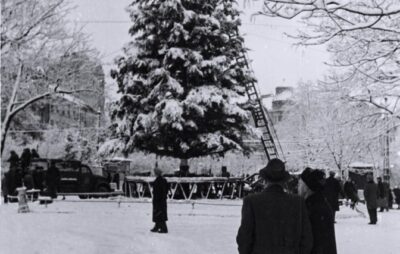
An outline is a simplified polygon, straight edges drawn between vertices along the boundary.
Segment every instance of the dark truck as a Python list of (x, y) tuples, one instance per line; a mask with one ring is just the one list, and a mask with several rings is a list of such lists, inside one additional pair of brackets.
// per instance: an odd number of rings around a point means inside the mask
[[(100, 193), (112, 192), (107, 178), (103, 176), (93, 174), (89, 166), (83, 164), (79, 161), (72, 160), (50, 159), (41, 159), (35, 159), (31, 162), (30, 169), (32, 171), (33, 179), (37, 189), (41, 189), (45, 186), (42, 186), (45, 178), (45, 173), (49, 167), (51, 162), (54, 162), (60, 173), (60, 182), (58, 187), (58, 191), (60, 194), (65, 193), (89, 193), (102, 192)], [(85, 194), (83, 195), (79, 195), (80, 199), (90, 196)]]

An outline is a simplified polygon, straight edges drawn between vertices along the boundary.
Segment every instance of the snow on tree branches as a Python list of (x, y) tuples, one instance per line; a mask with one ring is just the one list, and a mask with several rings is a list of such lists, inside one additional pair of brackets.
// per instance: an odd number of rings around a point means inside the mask
[(118, 59), (118, 71), (112, 71), (112, 75), (117, 81), (121, 96), (112, 115), (115, 139), (103, 145), (102, 152), (109, 152), (119, 150), (125, 153), (132, 153), (135, 149), (160, 155), (181, 158), (187, 158), (211, 155), (221, 156), (229, 150), (239, 150), (247, 154), (251, 149), (242, 141), (255, 133), (249, 122), (250, 112), (244, 108), (245, 96), (244, 84), (254, 78), (251, 74), (240, 68), (235, 59), (241, 51), (247, 51), (242, 45), (243, 38), (229, 36), (236, 32), (240, 24), (239, 13), (234, 0), (226, 1), (215, 0), (203, 1), (176, 0), (158, 1), (140, 1), (136, 0), (128, 8), (133, 23), (129, 31), (134, 39), (124, 47), (125, 57)]
[(299, 45), (316, 45), (327, 44), (327, 49), (332, 55), (332, 65), (342, 72), (340, 77), (332, 77), (332, 83), (341, 84), (347, 83), (349, 87), (358, 92), (357, 96), (349, 94), (344, 97), (351, 102), (361, 102), (368, 105), (373, 106), (386, 112), (397, 122), (400, 118), (400, 111), (398, 105), (400, 98), (399, 50), (400, 34), (399, 26), (400, 18), (400, 2), (396, 0), (365, 0), (361, 1), (345, 0), (332, 1), (328, 0), (264, 0), (263, 9), (257, 14), (300, 21), (308, 26), (299, 30), (297, 34), (290, 36), (297, 39)]

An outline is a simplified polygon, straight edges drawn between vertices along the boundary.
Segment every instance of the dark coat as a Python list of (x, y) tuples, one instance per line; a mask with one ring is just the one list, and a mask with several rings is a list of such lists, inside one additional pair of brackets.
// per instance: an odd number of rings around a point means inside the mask
[(277, 254), (309, 254), (312, 247), (312, 234), (304, 200), (298, 196), (290, 194), (284, 192), (282, 187), (278, 185), (273, 185), (266, 188), (263, 192), (246, 196), (243, 201), (241, 224), (236, 238), (240, 254), (256, 254), (260, 253)]
[(59, 185), (60, 179), (60, 172), (58, 168), (54, 166), (53, 166), (49, 168), (48, 169), (45, 177), (46, 185), (49, 187), (55, 187)]
[(5, 182), (7, 187), (8, 195), (17, 195), (16, 188), (22, 186), (19, 184), (20, 182), (18, 178), (19, 178), (19, 174), (17, 170), (16, 169), (12, 169), (5, 173)]
[(10, 164), (10, 169), (13, 168), (15, 169), (15, 167), (16, 169), (19, 163), (19, 158), (17, 154), (13, 151), (12, 151), (8, 160), (7, 160)]
[(378, 189), (377, 185), (375, 182), (371, 181), (367, 183), (364, 189), (364, 197), (368, 209), (376, 209), (377, 207)]
[(306, 204), (308, 212), (312, 230), (314, 242), (311, 254), (335, 254), (337, 253), (335, 236), (333, 212), (328, 202), (322, 193), (317, 192), (313, 194), (306, 199)]
[(168, 183), (165, 178), (161, 177), (163, 176), (158, 176), (153, 183), (153, 197), (152, 201), (153, 205), (153, 222), (164, 222), (168, 220), (167, 213), (167, 201), (168, 187)]
[(57, 197), (57, 191), (60, 181), (60, 172), (58, 168), (54, 166), (50, 166), (52, 167), (49, 167), (46, 173), (46, 179), (47, 193), (50, 197), (55, 198)]
[(29, 149), (24, 149), (23, 154), (22, 152), (20, 160), (21, 162), (21, 166), (24, 172), (27, 171), (31, 161), (31, 153)]
[(1, 180), (1, 188), (3, 196), (9, 195), (8, 194), (8, 189), (6, 176), (4, 175), (2, 179)]
[(346, 198), (350, 199), (354, 202), (358, 200), (358, 197), (357, 190), (353, 182), (349, 181), (346, 181), (344, 185), (344, 192), (346, 196)]
[(393, 192), (395, 196), (395, 202), (398, 204), (400, 204), (400, 188), (395, 188), (394, 187)]
[(383, 182), (379, 182), (377, 183), (378, 191), (377, 189), (378, 198), (385, 198), (386, 196), (386, 190), (385, 186)]
[(331, 207), (334, 211), (339, 211), (339, 204), (338, 200), (339, 198), (339, 194), (343, 193), (341, 186), (339, 181), (332, 176), (331, 176), (326, 179), (326, 183), (324, 187), (323, 193)]

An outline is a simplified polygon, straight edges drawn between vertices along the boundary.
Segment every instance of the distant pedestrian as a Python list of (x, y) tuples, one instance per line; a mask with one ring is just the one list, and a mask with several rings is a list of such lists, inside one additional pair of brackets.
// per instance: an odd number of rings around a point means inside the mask
[(57, 198), (57, 190), (59, 185), (60, 179), (60, 173), (58, 168), (56, 167), (54, 162), (51, 162), (49, 167), (46, 173), (46, 180), (45, 178), (47, 188), (47, 192), (51, 198)]
[(389, 191), (388, 200), (388, 207), (389, 209), (393, 209), (393, 198), (394, 200), (393, 196), (392, 189), (389, 188), (388, 193)]
[(26, 173), (23, 178), (23, 180), (24, 184), (28, 191), (29, 190), (30, 190), (34, 188), (34, 182), (32, 174), (28, 173)]
[(350, 206), (353, 210), (359, 199), (356, 187), (354, 181), (353, 182), (350, 178), (345, 182), (344, 187), (344, 192), (347, 202), (349, 199), (351, 203)]
[(8, 202), (8, 189), (6, 176), (3, 172), (2, 174), (1, 183), (1, 187), (2, 193), (4, 200), (4, 204), (7, 204)]
[(222, 166), (221, 169), (221, 177), (230, 177), (230, 173), (227, 171), (227, 167), (226, 166)]
[(370, 223), (369, 224), (375, 225), (377, 222), (377, 207), (378, 191), (378, 187), (376, 183), (374, 182), (372, 174), (368, 174), (367, 177), (367, 183), (364, 189), (364, 196), (370, 219)]
[(17, 168), (10, 168), (10, 170), (6, 172), (5, 172), (4, 176), (5, 178), (4, 180), (6, 184), (7, 191), (7, 195), (10, 196), (15, 196), (17, 192), (16, 193), (16, 188), (21, 186), (17, 186), (17, 179), (18, 175), (17, 172)]
[(31, 149), (31, 159), (36, 159), (40, 158), (39, 154), (38, 153), (35, 149)]
[(240, 254), (265, 253), (302, 253), (306, 254), (310, 253), (312, 246), (312, 234), (311, 227), (304, 200), (299, 196), (286, 193), (283, 187), (290, 177), (283, 162), (278, 159), (273, 159), (268, 162), (266, 167), (260, 170), (260, 175), (265, 182), (265, 188), (262, 192), (246, 196), (243, 201), (241, 224), (236, 238)]
[(153, 197), (152, 201), (153, 207), (153, 221), (155, 225), (151, 231), (152, 232), (164, 233), (168, 233), (168, 229), (166, 223), (168, 219), (167, 212), (167, 203), (168, 187), (168, 183), (164, 177), (162, 177), (162, 173), (160, 169), (156, 168), (154, 171), (156, 178), (153, 184)]
[(43, 189), (43, 184), (45, 180), (45, 175), (43, 167), (39, 166), (36, 166), (33, 171), (32, 174), (34, 184), (34, 188), (42, 191)]
[(378, 177), (377, 180), (378, 193), (377, 202), (377, 206), (381, 209), (378, 211), (383, 212), (386, 208), (388, 211), (388, 201), (387, 188), (383, 182), (381, 177)]
[(335, 178), (335, 172), (330, 170), (329, 175), (329, 176), (326, 180), (326, 182), (324, 188), (323, 193), (332, 209), (334, 221), (335, 221), (335, 217), (336, 211), (339, 211), (339, 195), (345, 196), (344, 195), (340, 182)]
[(29, 148), (25, 148), (23, 151), (23, 153), (21, 155), (20, 162), (21, 160), (21, 165), (23, 173), (27, 172), (31, 161), (31, 153)]
[(300, 195), (305, 198), (307, 208), (313, 234), (314, 244), (311, 253), (314, 254), (336, 254), (337, 252), (335, 235), (333, 211), (322, 192), (325, 184), (325, 174), (322, 170), (307, 168), (302, 172), (300, 177), (298, 191)]
[(399, 186), (395, 186), (394, 190), (393, 188), (394, 197), (395, 195), (394, 200), (397, 205), (398, 209), (400, 209), (400, 190)]
[(19, 163), (19, 157), (15, 151), (13, 150), (11, 151), (10, 152), (10, 156), (8, 160), (7, 160), (9, 163), (10, 169), (13, 168), (17, 168)]
[(115, 173), (113, 177), (113, 182), (116, 183), (117, 190), (119, 190), (120, 184), (120, 182), (119, 173)]
[(385, 201), (387, 201), (384, 204), (384, 209), (387, 211), (389, 211), (390, 205), (390, 199), (391, 193), (390, 186), (388, 182), (384, 182), (383, 184), (384, 188)]

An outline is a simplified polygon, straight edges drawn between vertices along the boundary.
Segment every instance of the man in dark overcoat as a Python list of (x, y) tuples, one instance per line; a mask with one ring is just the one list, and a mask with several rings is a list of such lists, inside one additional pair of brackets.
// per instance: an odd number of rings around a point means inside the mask
[(166, 222), (168, 220), (167, 215), (167, 203), (168, 187), (168, 183), (164, 177), (162, 177), (162, 173), (160, 169), (156, 168), (154, 171), (156, 178), (153, 184), (153, 197), (152, 201), (153, 207), (153, 221), (155, 225), (151, 232), (168, 233)]
[(284, 184), (290, 177), (283, 162), (278, 159), (273, 159), (268, 162), (266, 167), (260, 170), (260, 176), (264, 179), (266, 187), (262, 192), (248, 195), (243, 200), (241, 224), (236, 238), (240, 254), (265, 253), (276, 254), (292, 253), (309, 254), (312, 247), (312, 234), (304, 200), (298, 196), (286, 193), (283, 188)]
[(311, 225), (314, 242), (310, 254), (336, 254), (337, 252), (335, 234), (333, 212), (328, 202), (322, 192), (325, 182), (325, 174), (322, 170), (307, 168), (301, 174), (299, 182), (299, 194), (306, 199), (305, 200)]
[(367, 207), (370, 220), (369, 224), (373, 225), (377, 223), (377, 207), (378, 191), (378, 187), (376, 183), (374, 182), (372, 174), (368, 174), (367, 177), (367, 184), (365, 185), (364, 192), (364, 198), (366, 202)]
[(339, 195), (343, 195), (344, 196), (342, 188), (340, 183), (335, 177), (335, 172), (330, 170), (329, 175), (329, 176), (326, 180), (325, 187), (324, 185), (323, 193), (332, 209), (333, 213), (333, 217), (335, 221), (335, 215), (338, 210), (339, 212)]

